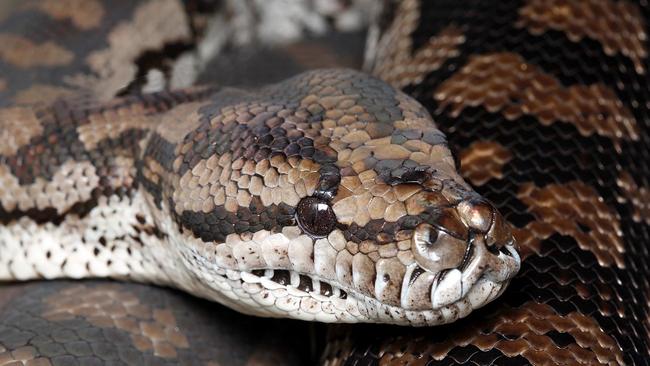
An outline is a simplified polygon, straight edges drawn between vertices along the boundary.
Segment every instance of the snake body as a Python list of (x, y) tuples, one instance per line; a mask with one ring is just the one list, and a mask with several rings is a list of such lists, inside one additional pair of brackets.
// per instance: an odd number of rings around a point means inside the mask
[[(170, 285), (250, 314), (336, 322), (362, 322), (431, 325), (467, 318), (443, 327), (417, 329), (376, 326), (331, 326), (323, 359), (324, 364), (648, 364), (648, 223), (647, 219), (648, 149), (647, 5), (623, 1), (424, 2), (409, 0), (386, 3), (371, 38), (367, 70), (385, 81), (350, 70), (316, 70), (258, 90), (199, 88), (109, 100), (133, 71), (102, 72), (92, 68), (93, 77), (51, 79), (47, 102), (34, 107), (34, 93), (11, 94), (12, 105), (2, 110), (3, 138), (15, 137), (0, 150), (0, 220), (0, 277), (7, 279), (110, 277)], [(85, 317), (94, 325), (106, 323), (48, 292), (43, 319), (57, 322), (62, 316)], [(67, 291), (65, 296), (121, 296), (114, 286), (88, 286)], [(169, 338), (152, 346), (157, 357), (173, 357), (160, 343), (191, 349), (191, 344)], [(522, 269), (500, 301), (469, 314), (501, 293), (521, 264), (514, 243), (521, 248)], [(449, 134), (449, 145), (459, 151), (459, 173), (441, 130)], [(0, 335), (0, 355), (18, 337)], [(70, 85), (82, 88), (84, 99), (71, 98)], [(169, 37), (188, 37), (188, 32), (152, 32)], [(138, 341), (137, 332), (130, 334), (139, 351), (151, 350)], [(126, 329), (117, 317), (113, 327)], [(485, 198), (474, 192), (461, 175)], [(143, 333), (156, 340), (155, 332)]]
[(498, 296), (519, 267), (519, 258), (508, 224), (488, 202), (479, 197), (458, 175), (444, 137), (425, 110), (411, 98), (377, 79), (349, 70), (315, 70), (254, 92), (223, 88), (214, 92), (199, 89), (141, 98), (129, 98), (79, 109), (61, 102), (41, 110), (18, 107), (3, 110), (4, 134), (23, 137), (3, 149), (0, 161), (2, 180), (0, 243), (0, 278), (6, 280), (103, 277), (124, 278), (173, 286), (249, 314), (292, 317), (308, 320), (432, 325), (453, 321)]
[(460, 156), (461, 174), (498, 208), (511, 223), (522, 253), (522, 269), (502, 298), (460, 322), (443, 328), (416, 330), (352, 327), (341, 327), (331, 330), (324, 364), (439, 365), (646, 365), (650, 363), (649, 312), (649, 240), (648, 199), (650, 130), (648, 60), (648, 2), (620, 1), (526, 1), (489, 2), (473, 1), (417, 1), (387, 2), (375, 37), (376, 51), (368, 66), (377, 75), (397, 85), (425, 105)]

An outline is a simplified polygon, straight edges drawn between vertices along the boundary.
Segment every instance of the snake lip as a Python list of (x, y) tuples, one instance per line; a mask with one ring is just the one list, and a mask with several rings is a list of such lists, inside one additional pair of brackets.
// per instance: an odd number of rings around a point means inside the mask
[(322, 298), (337, 297), (341, 299), (346, 299), (348, 295), (348, 291), (337, 285), (323, 279), (317, 278), (309, 274), (285, 269), (257, 269), (259, 270), (245, 271), (241, 272), (241, 281), (248, 283), (262, 283), (265, 287), (273, 289), (284, 288), (301, 297), (305, 293), (317, 298)]
[[(460, 265), (455, 268), (442, 270), (436, 273), (431, 285), (430, 301), (433, 309), (440, 309), (446, 306), (450, 306), (467, 298), (472, 304), (473, 309), (484, 305), (495, 298), (501, 293), (503, 288), (518, 271), (520, 266), (520, 259), (515, 244), (512, 240), (506, 244), (498, 247), (494, 246), (486, 246), (483, 236), (474, 236), (469, 240), (467, 249)], [(491, 252), (490, 248), (498, 249)]]

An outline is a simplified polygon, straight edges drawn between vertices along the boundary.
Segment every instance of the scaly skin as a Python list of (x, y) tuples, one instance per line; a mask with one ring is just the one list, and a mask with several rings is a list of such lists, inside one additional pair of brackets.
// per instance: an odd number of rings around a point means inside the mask
[(368, 48), (374, 50), (367, 71), (404, 89), (427, 107), (440, 129), (448, 133), (450, 147), (458, 149), (463, 177), (496, 206), (512, 224), (522, 258), (522, 268), (502, 298), (463, 320), (443, 328), (414, 330), (387, 327), (333, 326), (323, 358), (324, 365), (648, 365), (650, 361), (650, 296), (650, 204), (650, 112), (649, 3), (642, 1), (589, 0), (585, 1), (543, 0), (506, 1), (456, 0), (423, 1), (406, 0), (397, 2), (387, 0), (377, 43)]
[(37, 111), (20, 107), (4, 109), (3, 129), (16, 136), (27, 136), (0, 150), (1, 207), (0, 248), (0, 279), (112, 277), (170, 285), (221, 303), (247, 314), (288, 317), (329, 322), (377, 322), (407, 325), (433, 325), (454, 321), (498, 296), (519, 268), (519, 258), (508, 224), (492, 206), (469, 188), (456, 172), (444, 135), (436, 128), (428, 113), (414, 100), (377, 79), (351, 70), (316, 70), (256, 91), (198, 89), (166, 95), (118, 100), (96, 107), (72, 107), (60, 102)]

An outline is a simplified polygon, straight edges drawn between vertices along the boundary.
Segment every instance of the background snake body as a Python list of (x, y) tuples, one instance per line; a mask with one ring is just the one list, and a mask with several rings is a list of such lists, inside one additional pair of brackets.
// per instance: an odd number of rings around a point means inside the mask
[[(420, 101), (425, 108), (377, 79), (349, 70), (316, 70), (255, 91), (202, 88), (109, 100), (135, 72), (118, 66), (134, 57), (110, 45), (122, 34), (114, 31), (104, 50), (82, 49), (88, 56), (65, 61), (67, 54), (49, 46), (41, 58), (2, 57), (7, 67), (37, 68), (86, 60), (75, 78), (52, 76), (36, 92), (53, 100), (32, 107), (34, 93), (14, 88), (13, 74), (2, 75), (10, 92), (1, 111), (4, 138), (14, 137), (0, 152), (1, 197), (0, 276), (5, 279), (108, 276), (172, 285), (251, 314), (346, 322), (381, 322), (422, 325), (452, 321), (495, 297), (520, 266), (512, 235), (521, 248), (522, 270), (500, 300), (451, 325), (424, 329), (344, 325), (331, 327), (322, 359), (325, 364), (648, 364), (648, 199), (647, 5), (621, 1), (531, 2), (387, 3), (371, 36), (367, 69)], [(85, 353), (71, 346), (85, 323), (129, 336), (119, 344), (102, 332), (103, 342), (134, 350), (133, 359), (153, 354), (152, 362), (207, 363), (205, 354), (191, 353), (197, 333), (179, 334), (179, 312), (191, 312), (195, 304), (175, 301), (172, 312), (156, 308), (156, 296), (127, 295), (113, 284), (87, 282), (57, 294), (48, 289), (37, 306), (19, 296), (0, 308), (12, 312), (0, 334), (0, 352), (7, 357), (48, 361), (111, 357), (94, 345)], [(173, 21), (179, 9), (161, 0), (156, 9), (169, 12), (169, 32), (154, 31), (153, 45), (191, 36)], [(437, 124), (448, 136), (451, 147), (459, 151), (460, 173), (504, 214), (504, 218), (461, 179)], [(137, 7), (123, 29), (140, 29), (145, 11)], [(75, 336), (49, 331), (50, 324), (64, 324)], [(20, 311), (28, 313), (31, 321), (15, 322)], [(89, 25), (70, 16), (77, 28)], [(64, 298), (77, 296), (87, 307)], [(44, 7), (39, 14), (61, 14)], [(64, 345), (63, 351), (53, 351), (52, 344)]]

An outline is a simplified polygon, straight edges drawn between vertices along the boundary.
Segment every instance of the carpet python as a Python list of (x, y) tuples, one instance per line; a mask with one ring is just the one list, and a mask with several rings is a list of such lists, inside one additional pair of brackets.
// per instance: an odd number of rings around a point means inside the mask
[(198, 89), (131, 97), (81, 105), (61, 99), (42, 107), (14, 106), (1, 110), (2, 132), (7, 142), (0, 151), (0, 280), (110, 277), (172, 286), (221, 303), (247, 314), (288, 317), (329, 322), (375, 322), (408, 325), (433, 325), (452, 322), (499, 296), (521, 264), (509, 226), (496, 209), (468, 186), (458, 174), (444, 135), (437, 129), (428, 112), (412, 98), (376, 78), (351, 70), (313, 70), (259, 90)]
[(388, 2), (375, 30), (374, 53), (368, 59), (368, 70), (418, 99), (430, 112), (460, 156), (461, 175), (496, 206), (513, 225), (513, 233), (521, 249), (522, 267), (501, 299), (451, 325), (429, 329), (332, 326), (322, 364), (341, 365), (650, 365), (650, 218), (649, 204), (650, 164), (650, 86), (648, 53), (650, 10), (647, 2), (602, 0), (574, 1), (559, 0), (487, 1), (408, 1)]
[(314, 70), (254, 92), (231, 89), (186, 91), (120, 100), (83, 109), (60, 102), (39, 110), (14, 106), (3, 111), (4, 131), (16, 138), (3, 148), (0, 164), (1, 179), (0, 278), (4, 280), (103, 277), (124, 278), (174, 286), (250, 314), (293, 317), (308, 320), (429, 325), (453, 321), (496, 297), (519, 268), (519, 259), (509, 226), (492, 205), (471, 190), (457, 173), (443, 134), (436, 128), (426, 110), (408, 96), (373, 78), (353, 70)]
[[(49, 47), (31, 61), (1, 54), (10, 67), (43, 69), (44, 84), (13, 87), (25, 81), (11, 73), (2, 74), (5, 114), (17, 121), (3, 138), (16, 136), (1, 159), (12, 189), (4, 216), (5, 235), (42, 238), (51, 248), (18, 246), (6, 267), (11, 279), (102, 276), (171, 285), (247, 313), (341, 322), (379, 322), (420, 325), (448, 322), (467, 315), (453, 324), (433, 328), (339, 325), (330, 327), (322, 362), (327, 365), (392, 364), (562, 365), (567, 364), (648, 365), (650, 336), (648, 318), (648, 149), (647, 4), (624, 1), (423, 1), (386, 2), (376, 26), (371, 30), (366, 70), (389, 84), (351, 70), (316, 70), (259, 90), (204, 88), (112, 99), (137, 73), (132, 61), (139, 50), (192, 36), (172, 15), (182, 13), (169, 1), (153, 1), (170, 22), (147, 28), (141, 7), (126, 6), (136, 16), (105, 17), (119, 26), (108, 40), (127, 39), (125, 29), (163, 38), (135, 37), (140, 45), (124, 52), (109, 41), (90, 42), (72, 62), (84, 62), (57, 75), (51, 65), (71, 65)], [(40, 293), (46, 306), (40, 317), (55, 323), (83, 317), (93, 325), (127, 331), (141, 358), (153, 353), (155, 362), (193, 362), (199, 359), (197, 335), (185, 327), (187, 338), (173, 331), (174, 315), (201, 307), (175, 301), (172, 313), (137, 308), (155, 292), (130, 288), (143, 296), (134, 296), (116, 286), (91, 283), (66, 289), (64, 284)], [(81, 359), (74, 350), (57, 353), (47, 348), (17, 349), (19, 334), (0, 334), (0, 359), (23, 360), (38, 357)], [(82, 21), (56, 7), (41, 6), (26, 11), (84, 26)], [(498, 296), (521, 265), (521, 270), (501, 299), (468, 315), (469, 310)], [(141, 326), (128, 327), (115, 309), (122, 303)], [(316, 254), (326, 248), (335, 259), (318, 267)], [(103, 318), (74, 303), (75, 297), (98, 308)], [(455, 162), (440, 130), (449, 134), (449, 145), (460, 152)], [(292, 173), (305, 188), (286, 189)], [(448, 276), (460, 276), (459, 287), (445, 288)], [(464, 283), (472, 275), (483, 274), (469, 290)], [(117, 357), (94, 349), (94, 355), (105, 361)], [(21, 329), (35, 323), (17, 324), (9, 317), (5, 325)], [(9, 306), (37, 307), (21, 298)], [(259, 263), (283, 263), (263, 272)], [(39, 192), (64, 192), (76, 194), (39, 196)], [(131, 363), (138, 358), (118, 355), (123, 363)], [(472, 184), (485, 199), (473, 192), (460, 176)], [(27, 262), (35, 250), (41, 261)], [(256, 175), (263, 184), (254, 195)], [(198, 310), (206, 324), (214, 319)], [(218, 143), (201, 146), (208, 136)], [(256, 225), (269, 234), (253, 234)], [(230, 263), (213, 265), (230, 255)], [(390, 280), (402, 278), (401, 288)]]

